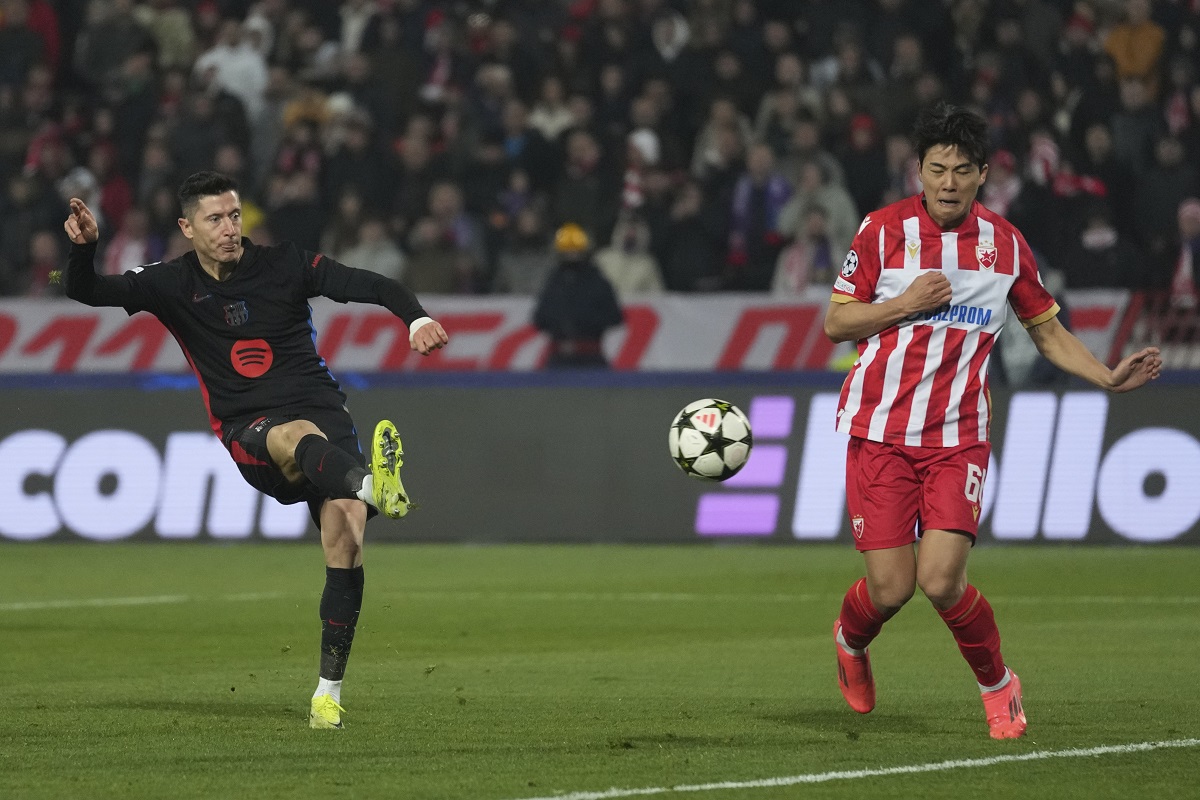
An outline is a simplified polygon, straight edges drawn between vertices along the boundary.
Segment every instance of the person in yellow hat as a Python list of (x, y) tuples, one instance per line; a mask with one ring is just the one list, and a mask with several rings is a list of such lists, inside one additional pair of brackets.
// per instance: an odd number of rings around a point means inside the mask
[(553, 243), (559, 260), (542, 288), (534, 313), (534, 326), (551, 338), (551, 349), (545, 366), (549, 368), (606, 367), (608, 363), (602, 349), (602, 336), (608, 330), (623, 323), (623, 314), (612, 286), (597, 267), (591, 257), (591, 245), (587, 233), (576, 223), (568, 222), (557, 230)]

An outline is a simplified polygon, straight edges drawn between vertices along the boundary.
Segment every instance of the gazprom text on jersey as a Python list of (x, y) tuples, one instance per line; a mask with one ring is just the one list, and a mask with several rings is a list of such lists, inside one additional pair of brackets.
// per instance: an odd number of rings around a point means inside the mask
[(964, 322), (971, 324), (987, 325), (990, 321), (992, 316), (992, 310), (988, 308), (972, 306), (947, 304), (931, 311), (919, 312), (906, 318), (911, 321), (935, 321)]

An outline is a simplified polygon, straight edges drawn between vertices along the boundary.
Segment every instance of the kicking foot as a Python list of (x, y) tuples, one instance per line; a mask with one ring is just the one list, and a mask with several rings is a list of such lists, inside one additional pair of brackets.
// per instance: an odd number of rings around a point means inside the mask
[(840, 629), (840, 621), (835, 621), (833, 632), (837, 657), (839, 689), (849, 706), (858, 713), (865, 714), (873, 710), (876, 700), (875, 686), (871, 669), (869, 655), (865, 649), (861, 656), (850, 654), (838, 641)]
[(341, 720), (341, 713), (345, 710), (328, 694), (323, 694), (312, 698), (309, 716), (310, 729), (343, 729), (343, 724)]
[(991, 692), (982, 693), (982, 698), (992, 739), (1018, 738), (1025, 735), (1027, 723), (1022, 704), (1022, 697), (1020, 680), (1015, 672), (1009, 669), (1010, 681), (1003, 687)]
[(376, 427), (372, 443), (372, 454), (370, 466), (373, 480), (373, 497), (376, 508), (387, 517), (395, 519), (404, 517), (415, 505), (410, 499), (404, 488), (400, 478), (399, 472), (403, 462), (402, 458), (403, 452), (401, 443), (396, 427), (391, 421), (381, 420)]

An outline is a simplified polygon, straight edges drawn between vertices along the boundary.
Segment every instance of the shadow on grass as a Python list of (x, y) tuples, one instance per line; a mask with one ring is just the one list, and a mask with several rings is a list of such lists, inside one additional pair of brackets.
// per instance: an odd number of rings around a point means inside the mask
[(851, 739), (864, 734), (899, 734), (906, 735), (930, 733), (928, 719), (898, 712), (876, 711), (866, 715), (861, 715), (846, 708), (822, 706), (779, 713), (759, 714), (759, 719), (793, 727), (828, 733), (843, 732)]
[(307, 708), (300, 706), (285, 706), (278, 703), (252, 702), (224, 699), (201, 701), (131, 699), (127, 700), (113, 700), (79, 704), (79, 708), (107, 709), (136, 712), (177, 714), (192, 716), (266, 718), (278, 719), (283, 718), (298, 719), (307, 715)]

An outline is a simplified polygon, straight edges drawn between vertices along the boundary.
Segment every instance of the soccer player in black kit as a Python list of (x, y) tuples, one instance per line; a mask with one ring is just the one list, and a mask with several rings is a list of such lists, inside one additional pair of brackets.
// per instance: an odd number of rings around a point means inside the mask
[(93, 266), (99, 233), (94, 215), (81, 200), (72, 197), (64, 228), (72, 243), (65, 284), (67, 296), (91, 306), (121, 306), (130, 314), (148, 310), (174, 335), (195, 375), (213, 428), (251, 486), (285, 504), (306, 502), (320, 530), (326, 565), (326, 581), (320, 604), (322, 627), (319, 681), (309, 708), (310, 727), (342, 729), (340, 691), (362, 601), (364, 580), (362, 552), (366, 520), (378, 511), (391, 518), (403, 517), (412, 506), (400, 480), (401, 444), (395, 426), (385, 419), (376, 426), (368, 468), (344, 394), (316, 350), (308, 299), (320, 295), (341, 302), (362, 302), (382, 305), (408, 324), (411, 348), (425, 356), (449, 342), (443, 327), (427, 315), (415, 296), (398, 282), (369, 271), (354, 269), (286, 242), (260, 247), (242, 236), (241, 206), (236, 181), (217, 172), (201, 172), (188, 177), (180, 187), (181, 229), (194, 250), (169, 262), (146, 265), (118, 276), (97, 275)]

